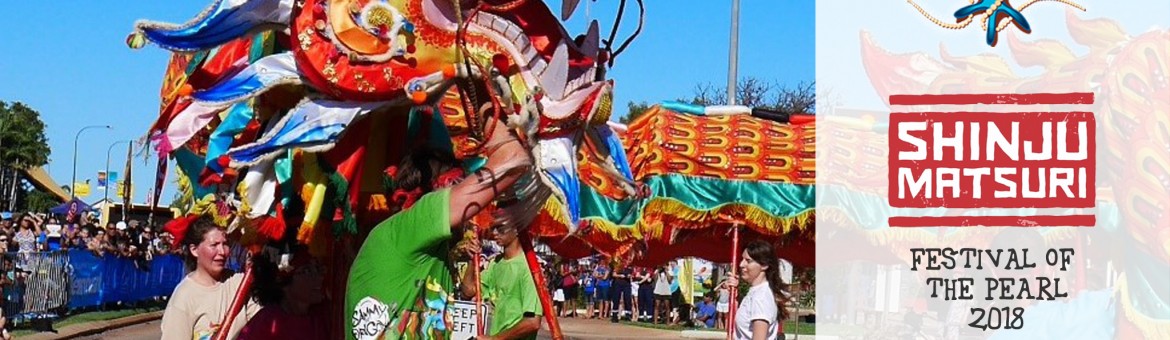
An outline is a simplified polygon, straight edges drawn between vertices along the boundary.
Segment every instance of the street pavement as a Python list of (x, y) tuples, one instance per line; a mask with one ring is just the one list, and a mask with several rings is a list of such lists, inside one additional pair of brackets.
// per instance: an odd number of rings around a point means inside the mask
[[(595, 320), (570, 319), (561, 319), (560, 323), (567, 340), (588, 339), (588, 340), (617, 339), (679, 339), (682, 335), (677, 331), (668, 331), (611, 323), (607, 321)], [(159, 321), (151, 321), (135, 325), (112, 330), (96, 335), (80, 338), (78, 339), (87, 339), (152, 340), (161, 338)], [(551, 339), (546, 330), (542, 329), (537, 339)]]
[(96, 335), (77, 338), (87, 340), (108, 339), (131, 340), (156, 340), (161, 338), (160, 321), (156, 320), (121, 328), (115, 329)]

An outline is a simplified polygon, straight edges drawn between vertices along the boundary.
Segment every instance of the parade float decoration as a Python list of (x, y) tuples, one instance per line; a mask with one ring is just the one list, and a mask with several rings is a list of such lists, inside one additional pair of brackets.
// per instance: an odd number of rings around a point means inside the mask
[(630, 196), (617, 189), (583, 156), (579, 165), (583, 169), (582, 216), (575, 234), (568, 216), (559, 215), (554, 201), (550, 201), (534, 223), (534, 233), (560, 255), (572, 258), (588, 256), (595, 252), (635, 265), (654, 266), (678, 257), (695, 256), (718, 262), (730, 262), (732, 255), (729, 247), (735, 230), (742, 229), (743, 239), (763, 238), (776, 242), (779, 255), (798, 266), (809, 267), (814, 265), (815, 131), (811, 113), (788, 114), (738, 106), (699, 106), (668, 102), (648, 111), (631, 122), (622, 135), (638, 194)]
[[(1113, 273), (1087, 274), (1083, 264), (1078, 268), (1072, 291), (1085, 290), (1085, 275), (1115, 275), (1119, 277), (1109, 293), (1114, 301), (1117, 323), (1114, 339), (1170, 337), (1170, 296), (1162, 296), (1155, 287), (1165, 287), (1170, 282), (1156, 271), (1170, 261), (1170, 231), (1163, 227), (1170, 222), (1170, 127), (1170, 111), (1170, 84), (1166, 76), (1170, 68), (1170, 30), (1157, 29), (1135, 34), (1127, 33), (1118, 22), (1106, 19), (1083, 19), (1070, 10), (1065, 15), (1068, 31), (1077, 48), (1049, 39), (1023, 41), (1014, 34), (1004, 34), (1012, 59), (990, 54), (957, 57), (941, 45), (938, 56), (925, 53), (895, 53), (882, 49), (870, 33), (861, 33), (862, 62), (879, 97), (885, 98), (892, 94), (919, 93), (977, 93), (1014, 88), (1019, 93), (1083, 91), (1088, 83), (1097, 98), (1094, 108), (1099, 132), (1098, 176), (1113, 187), (1097, 187), (1097, 227), (1073, 232), (1066, 229), (1045, 230), (1042, 235), (1048, 242), (1071, 241), (1083, 246), (1092, 243), (1136, 244), (1112, 258), (1118, 259)], [(819, 206), (821, 220), (829, 218), (855, 225), (875, 244), (903, 249), (923, 246), (927, 240), (991, 240), (992, 230), (955, 228), (939, 234), (911, 228), (890, 228), (884, 223), (889, 211), (849, 209), (866, 203), (842, 201)], [(865, 180), (867, 176), (886, 176), (864, 171), (866, 164), (885, 161), (886, 154), (853, 156), (851, 164), (831, 164), (828, 169), (844, 169), (839, 175), (857, 177), (822, 183), (822, 191), (844, 186), (854, 200), (867, 194), (879, 199), (886, 196), (884, 185), (858, 186), (852, 184), (878, 182)], [(851, 133), (838, 139), (861, 143), (886, 137), (887, 128), (881, 120), (858, 115), (835, 122)], [(1042, 68), (1040, 74), (1024, 75), (1013, 66)], [(1100, 323), (1085, 326), (1113, 328), (1114, 318), (1107, 318)], [(824, 152), (839, 152), (834, 145), (825, 145)], [(1103, 306), (1084, 305), (1098, 311)]]
[[(182, 199), (177, 208), (183, 216), (166, 227), (176, 236), (198, 216), (208, 215), (252, 249), (269, 241), (294, 241), (308, 245), (313, 256), (332, 258), (334, 274), (343, 274), (348, 266), (343, 255), (355, 251), (362, 232), (408, 201), (412, 193), (385, 192), (386, 173), (411, 148), (425, 144), (463, 162), (467, 174), (481, 165), (489, 124), (508, 124), (532, 151), (535, 168), (518, 191), (530, 203), (514, 206), (524, 221), (555, 207), (572, 234), (581, 216), (579, 153), (587, 156), (591, 176), (599, 176), (629, 194), (633, 187), (619, 138), (606, 123), (612, 112), (613, 82), (605, 77), (606, 70), (637, 33), (618, 44), (615, 36), (621, 13), (608, 40), (601, 41), (598, 22), (594, 20), (583, 35), (571, 36), (542, 1), (348, 0), (217, 0), (184, 25), (140, 21), (125, 42), (134, 49), (150, 44), (175, 52), (164, 77), (160, 115), (147, 136), (159, 153), (175, 159)], [(565, 1), (561, 12), (566, 18), (575, 8), (577, 1)]]

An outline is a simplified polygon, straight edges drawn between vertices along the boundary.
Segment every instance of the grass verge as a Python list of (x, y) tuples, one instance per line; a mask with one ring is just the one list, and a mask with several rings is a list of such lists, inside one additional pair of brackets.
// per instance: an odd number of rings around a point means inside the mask
[[(160, 307), (150, 307), (146, 308), (137, 308), (112, 311), (98, 311), (82, 313), (68, 316), (53, 322), (53, 329), (59, 330), (64, 327), (71, 325), (89, 322), (111, 320), (141, 314), (162, 310)], [(22, 327), (12, 331), (13, 337), (18, 337), (31, 335), (39, 333), (34, 330)], [(29, 323), (25, 323), (21, 326), (27, 326)]]

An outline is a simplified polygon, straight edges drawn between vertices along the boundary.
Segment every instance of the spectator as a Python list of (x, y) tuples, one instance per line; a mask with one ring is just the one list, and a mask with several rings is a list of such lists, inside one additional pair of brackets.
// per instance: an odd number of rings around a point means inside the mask
[(719, 284), (717, 289), (718, 295), (718, 299), (716, 307), (716, 313), (717, 327), (720, 329), (725, 329), (727, 320), (727, 314), (729, 310), (730, 302), (730, 289), (726, 280)]
[(56, 219), (50, 219), (50, 223), (45, 226), (45, 230), (41, 233), (44, 237), (44, 245), (42, 249), (49, 251), (53, 251), (60, 250), (62, 247), (63, 238), (61, 232), (63, 228), (61, 225), (53, 223)]
[(554, 265), (544, 271), (547, 273), (546, 280), (547, 289), (551, 292), (555, 314), (559, 317), (563, 316), (565, 298), (563, 289), (561, 288), (561, 284), (563, 272), (558, 270), (559, 266)]
[(147, 226), (140, 229), (134, 243), (144, 250), (149, 248), (153, 242), (154, 235), (153, 235), (151, 227)]
[(322, 293), (323, 275), (323, 267), (310, 257), (308, 253), (301, 250), (291, 255), (281, 255), (291, 257), (287, 267), (281, 268), (277, 262), (284, 263), (269, 256), (258, 256), (254, 259), (253, 266), (256, 280), (253, 286), (252, 296), (263, 307), (241, 330), (238, 340), (265, 339), (328, 339), (324, 322), (325, 318), (313, 316), (321, 313), (310, 313), (325, 299)]
[[(671, 308), (670, 293), (670, 287), (671, 277), (670, 273), (665, 266), (660, 266), (656, 271), (656, 277), (654, 285), (654, 301), (655, 305), (654, 309), (655, 313), (652, 322), (665, 324), (669, 316)], [(658, 318), (661, 314), (662, 322), (658, 322)]]
[(150, 227), (145, 227), (139, 237), (139, 241), (138, 243), (141, 250), (141, 255), (147, 260), (152, 260), (155, 253), (155, 248), (157, 244), (156, 240), (157, 240)]
[(166, 231), (162, 231), (159, 236), (155, 241), (155, 247), (158, 255), (163, 255), (176, 252), (178, 250), (171, 249), (171, 244), (173, 244), (173, 238), (171, 234)]
[(654, 308), (654, 288), (655, 290), (654, 275), (646, 268), (641, 268), (636, 277), (638, 288), (637, 301), (639, 321), (648, 322), (653, 322)]
[(632, 268), (629, 278), (631, 288), (629, 293), (631, 297), (631, 302), (629, 305), (630, 316), (628, 317), (631, 319), (635, 319), (639, 315), (638, 304), (639, 300), (638, 293), (639, 293), (638, 276), (641, 270), (637, 268)]
[(73, 235), (68, 244), (70, 248), (79, 249), (86, 249), (90, 238), (89, 235), (89, 228), (79, 228)]
[(16, 276), (14, 264), (12, 258), (4, 257), (0, 269), (0, 292), (4, 296), (0, 296), (3, 300), (3, 304), (2, 307), (4, 315), (12, 315), (16, 310), (16, 306), (11, 302), (15, 300), (15, 288)]
[(598, 263), (593, 271), (593, 275), (597, 283), (596, 290), (596, 299), (599, 301), (600, 307), (599, 306), (600, 313), (597, 318), (605, 318), (609, 316), (611, 304), (611, 295), (612, 279), (610, 276), (610, 272), (608, 264)]
[(8, 340), (12, 339), (12, 337), (8, 330), (8, 327), (6, 315), (2, 314), (2, 311), (0, 311), (0, 340)]
[(703, 301), (698, 305), (696, 319), (701, 322), (707, 328), (716, 328), (716, 308), (710, 295), (705, 295)]
[(66, 224), (64, 229), (62, 231), (63, 238), (68, 241), (65, 243), (72, 243), (72, 239), (77, 235), (81, 228), (79, 224), (75, 222), (71, 222)]
[(33, 252), (37, 250), (37, 236), (40, 232), (39, 227), (35, 223), (33, 219), (30, 215), (24, 215), (19, 220), (19, 229), (14, 237), (14, 241), (18, 246), (18, 252), (25, 253)]
[(626, 318), (631, 310), (631, 300), (632, 285), (631, 283), (632, 269), (627, 266), (623, 267), (615, 268), (613, 276), (613, 283), (612, 288), (613, 292), (611, 296), (614, 309), (613, 313), (611, 317), (611, 322), (617, 323), (620, 318)]
[(591, 319), (596, 317), (595, 312), (596, 294), (595, 292), (596, 280), (586, 268), (581, 268), (581, 279), (584, 292), (584, 298), (586, 306), (586, 317)]
[(96, 234), (87, 244), (88, 249), (93, 252), (97, 256), (103, 256), (109, 249), (109, 245), (107, 239), (107, 235), (105, 230), (100, 229), (96, 231)]
[(565, 273), (561, 280), (561, 287), (564, 291), (565, 307), (564, 317), (577, 317), (576, 307), (576, 301), (578, 297), (578, 280), (576, 274), (576, 268), (570, 265), (565, 267)]

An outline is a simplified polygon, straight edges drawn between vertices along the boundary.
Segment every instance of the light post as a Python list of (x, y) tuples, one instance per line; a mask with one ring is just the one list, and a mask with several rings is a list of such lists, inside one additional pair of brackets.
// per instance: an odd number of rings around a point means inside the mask
[(729, 66), (727, 92), (727, 105), (736, 105), (738, 55), (739, 21), (739, 0), (732, 0), (732, 11), (729, 53)]
[(112, 129), (112, 127), (108, 125), (90, 125), (92, 126), (87, 126), (80, 129), (75, 136), (75, 140), (73, 154), (73, 158), (72, 175), (70, 185), (70, 199), (71, 201), (76, 198), (76, 181), (77, 159), (77, 153), (79, 137), (83, 131), (93, 128), (99, 128)]
[[(111, 210), (107, 208), (110, 206), (110, 202), (108, 198), (109, 188), (112, 184), (110, 180), (110, 161), (112, 149), (116, 146), (123, 143), (133, 143), (133, 140), (120, 140), (116, 141), (109, 146), (107, 150), (107, 156), (105, 170), (106, 176), (106, 183), (104, 192), (103, 215), (103, 226), (108, 219), (107, 214)], [(123, 207), (124, 210), (127, 207)]]

